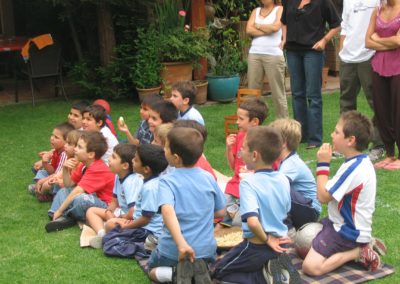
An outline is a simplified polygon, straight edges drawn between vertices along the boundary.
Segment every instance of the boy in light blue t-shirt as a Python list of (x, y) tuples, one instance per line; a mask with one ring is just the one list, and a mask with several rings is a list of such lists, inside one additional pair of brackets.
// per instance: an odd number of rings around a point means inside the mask
[(105, 234), (104, 222), (116, 217), (124, 218), (126, 220), (131, 220), (138, 194), (142, 187), (143, 183), (141, 176), (133, 172), (132, 161), (136, 147), (134, 145), (124, 144), (118, 144), (114, 149), (112, 154), (109, 159), (109, 166), (111, 171), (116, 174), (113, 191), (113, 197), (111, 202), (106, 209), (97, 207), (92, 207), (87, 210), (86, 215), (86, 219), (88, 223), (97, 234), (98, 235), (90, 240), (90, 245), (95, 248), (102, 248), (102, 240)]
[(240, 213), (242, 221), (243, 236), (244, 240), (232, 249), (222, 258), (215, 265), (213, 274), (216, 279), (231, 283), (247, 283), (251, 284), (264, 283), (282, 283), (281, 277), (284, 276), (289, 283), (298, 283), (299, 275), (296, 269), (291, 263), (289, 256), (284, 253), (287, 249), (281, 246), (291, 241), (287, 237), (287, 227), (283, 221), (287, 216), (290, 209), (290, 189), (289, 180), (282, 174), (272, 170), (272, 163), (278, 158), (282, 148), (282, 139), (279, 133), (271, 127), (265, 126), (256, 126), (248, 130), (242, 149), (242, 157), (248, 169), (255, 170), (254, 174), (247, 177), (240, 182)]
[(145, 144), (137, 145), (137, 149), (133, 161), (133, 167), (135, 172), (142, 175), (144, 179), (142, 188), (138, 195), (136, 202), (132, 220), (126, 220), (119, 218), (110, 219), (106, 224), (106, 228), (107, 232), (116, 225), (119, 225), (121, 230), (128, 229), (135, 229), (138, 237), (139, 238), (131, 241), (139, 242), (143, 242), (150, 233), (157, 237), (160, 235), (162, 228), (162, 218), (158, 211), (158, 202), (159, 174), (164, 171), (168, 164), (164, 154), (164, 150), (159, 145)]
[[(175, 171), (160, 177), (159, 194), (159, 204), (164, 220), (165, 228), (158, 241), (158, 248), (153, 251), (149, 260), (149, 275), (151, 280), (159, 282), (170, 282), (175, 276), (178, 283), (189, 283), (194, 278), (196, 283), (211, 283), (210, 277), (206, 263), (214, 260), (216, 253), (216, 243), (214, 236), (213, 218), (225, 216), (225, 198), (212, 175), (201, 169), (194, 166), (203, 151), (203, 138), (199, 131), (192, 128), (173, 128), (168, 134), (165, 149), (165, 154), (169, 164), (176, 167)], [(176, 265), (176, 274), (172, 271)]]
[(315, 179), (309, 168), (296, 152), (301, 140), (301, 125), (297, 120), (285, 118), (276, 120), (269, 125), (280, 132), (283, 140), (283, 147), (280, 157), (281, 161), (278, 170), (289, 178), (291, 189), (291, 197), (292, 201), (290, 214), (286, 222), (289, 227), (293, 227), (297, 230), (306, 223), (317, 222), (321, 211), (321, 205), (317, 197), (317, 189)]

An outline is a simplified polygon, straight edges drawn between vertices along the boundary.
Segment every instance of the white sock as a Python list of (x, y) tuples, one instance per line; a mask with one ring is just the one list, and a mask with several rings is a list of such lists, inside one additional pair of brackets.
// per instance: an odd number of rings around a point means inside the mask
[(104, 237), (105, 235), (105, 231), (106, 230), (102, 229), (98, 231), (97, 235), (100, 237)]
[(171, 282), (172, 280), (172, 276), (173, 272), (172, 267), (157, 267), (155, 271), (156, 279), (157, 277), (158, 282), (162, 283), (167, 282)]

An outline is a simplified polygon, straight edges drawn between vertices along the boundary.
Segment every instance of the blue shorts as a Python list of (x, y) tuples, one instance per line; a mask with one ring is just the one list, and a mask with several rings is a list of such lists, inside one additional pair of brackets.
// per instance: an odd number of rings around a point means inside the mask
[(161, 255), (157, 247), (156, 249), (152, 251), (151, 255), (148, 262), (148, 266), (149, 270), (156, 267), (172, 267), (177, 265), (178, 261), (176, 260), (171, 259)]
[(265, 282), (262, 270), (265, 264), (270, 260), (278, 257), (278, 253), (274, 252), (268, 245), (260, 244), (254, 244), (245, 239), (244, 241), (234, 247), (221, 259), (215, 262), (213, 276), (214, 278), (228, 282), (249, 284), (247, 283), (265, 283)]
[(321, 255), (327, 258), (337, 253), (351, 250), (357, 247), (363, 245), (361, 244), (344, 238), (334, 229), (333, 224), (328, 218), (323, 218), (320, 222), (323, 226), (322, 230), (319, 232), (312, 242), (312, 248)]

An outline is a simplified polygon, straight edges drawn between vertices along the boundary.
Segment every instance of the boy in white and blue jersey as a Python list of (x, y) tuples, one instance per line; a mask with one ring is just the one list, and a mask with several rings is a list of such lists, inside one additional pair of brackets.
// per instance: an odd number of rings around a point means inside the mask
[[(367, 154), (362, 153), (368, 146), (372, 132), (372, 124), (367, 117), (355, 111), (350, 111), (342, 114), (331, 136), (333, 147), (328, 143), (323, 144), (317, 154), (318, 165), (317, 170), (317, 187), (318, 199), (323, 203), (328, 203), (328, 218), (322, 220), (323, 228), (313, 241), (312, 246), (303, 263), (303, 271), (310, 275), (322, 275), (335, 269), (350, 261), (357, 261), (370, 270), (374, 271), (380, 268), (380, 257), (369, 244), (372, 238), (372, 216), (375, 209), (376, 177), (374, 168)], [(331, 160), (333, 149), (344, 155), (346, 159), (333, 178), (329, 180), (329, 164)]]
[(109, 159), (109, 166), (111, 171), (116, 174), (113, 192), (113, 197), (111, 202), (106, 209), (102, 208), (94, 207), (89, 208), (86, 212), (86, 219), (89, 224), (98, 235), (90, 241), (90, 245), (95, 248), (102, 248), (102, 239), (105, 234), (104, 222), (110, 219), (117, 217), (123, 218), (126, 220), (132, 219), (135, 204), (139, 193), (143, 185), (143, 181), (141, 176), (133, 172), (132, 160), (136, 149), (135, 145), (123, 144), (118, 144), (115, 148)]
[(289, 283), (298, 283), (299, 275), (291, 263), (289, 257), (284, 253), (287, 249), (281, 246), (291, 241), (286, 237), (288, 230), (283, 221), (287, 216), (291, 206), (289, 180), (281, 173), (272, 170), (272, 164), (279, 157), (282, 147), (282, 139), (280, 133), (271, 127), (265, 126), (257, 126), (249, 129), (242, 148), (242, 157), (248, 169), (256, 170), (254, 174), (243, 179), (240, 183), (240, 210), (244, 241), (233, 248), (220, 260), (215, 264), (214, 278), (227, 282), (252, 284), (270, 282), (267, 278), (273, 278), (273, 283), (278, 283), (276, 277), (281, 278), (282, 269), (287, 270), (291, 278)]
[(298, 229), (307, 223), (319, 221), (318, 220), (321, 210), (321, 205), (317, 197), (316, 181), (310, 169), (304, 162), (296, 152), (301, 140), (301, 125), (297, 120), (285, 118), (273, 121), (270, 126), (278, 130), (281, 134), (283, 141), (282, 151), (280, 157), (281, 161), (278, 170), (288, 178), (289, 178), (291, 190), (291, 209), (288, 218), (285, 222), (289, 228), (293, 227)]
[(197, 91), (195, 84), (191, 81), (180, 81), (172, 84), (171, 96), (170, 101), (175, 105), (179, 112), (178, 116), (178, 120), (182, 119), (189, 120), (194, 120), (203, 125), (205, 124), (204, 120), (202, 116), (198, 110), (193, 107), (194, 101), (195, 103), (195, 98)]
[[(158, 241), (157, 249), (152, 252), (148, 265), (150, 270), (149, 275), (151, 280), (159, 282), (170, 282), (175, 275), (178, 283), (189, 283), (194, 278), (197, 283), (211, 283), (210, 277), (206, 263), (214, 260), (216, 255), (216, 243), (214, 236), (213, 218), (225, 216), (225, 198), (212, 175), (194, 165), (202, 154), (203, 150), (203, 137), (196, 129), (179, 127), (171, 129), (168, 134), (165, 149), (165, 154), (169, 164), (176, 167), (175, 171), (160, 177), (159, 194), (159, 204), (164, 220), (165, 228)], [(176, 276), (173, 272), (176, 265)]]
[(119, 225), (122, 230), (127, 229), (135, 229), (138, 234), (134, 234), (141, 238), (132, 240), (136, 242), (143, 242), (150, 233), (157, 237), (160, 235), (162, 228), (162, 218), (158, 211), (159, 178), (158, 177), (161, 172), (164, 171), (168, 164), (164, 154), (164, 150), (159, 145), (145, 144), (137, 145), (137, 149), (133, 161), (133, 167), (135, 172), (142, 175), (144, 179), (142, 188), (138, 195), (132, 220), (127, 221), (120, 218), (116, 218), (109, 220), (106, 224), (106, 229), (108, 233), (115, 225)]

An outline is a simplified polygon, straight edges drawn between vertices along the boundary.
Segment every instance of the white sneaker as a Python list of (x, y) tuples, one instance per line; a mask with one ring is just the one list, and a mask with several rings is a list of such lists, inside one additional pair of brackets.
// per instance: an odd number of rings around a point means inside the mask
[(92, 248), (99, 249), (101, 249), (103, 246), (103, 237), (99, 236), (96, 236), (91, 239), (90, 238), (89, 244)]
[(282, 267), (278, 260), (279, 259), (273, 259), (268, 261), (268, 263), (264, 266), (263, 271), (264, 279), (266, 280), (267, 284), (281, 284), (279, 283), (285, 284), (289, 284), (290, 282), (290, 275), (288, 271)]

